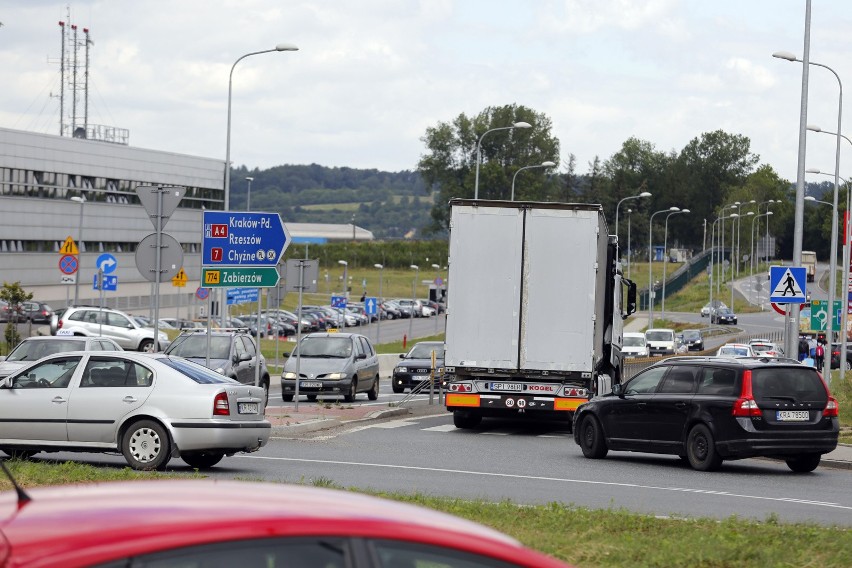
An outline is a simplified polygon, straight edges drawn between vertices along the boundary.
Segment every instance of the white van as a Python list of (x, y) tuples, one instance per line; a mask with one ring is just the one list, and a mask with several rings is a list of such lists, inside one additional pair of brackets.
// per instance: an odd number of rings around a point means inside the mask
[(641, 357), (649, 357), (649, 350), (646, 341), (645, 334), (638, 332), (625, 332), (624, 334), (621, 351), (624, 356), (628, 358)]
[(648, 347), (650, 356), (661, 355), (673, 355), (678, 351), (679, 343), (677, 336), (674, 330), (665, 328), (646, 329), (645, 336), (646, 342)]

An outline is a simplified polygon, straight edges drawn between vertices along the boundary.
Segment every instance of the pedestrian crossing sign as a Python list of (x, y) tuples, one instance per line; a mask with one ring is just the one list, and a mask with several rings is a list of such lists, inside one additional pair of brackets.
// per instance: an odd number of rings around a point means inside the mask
[(770, 301), (777, 303), (801, 304), (806, 302), (806, 269), (802, 267), (772, 266), (770, 269)]

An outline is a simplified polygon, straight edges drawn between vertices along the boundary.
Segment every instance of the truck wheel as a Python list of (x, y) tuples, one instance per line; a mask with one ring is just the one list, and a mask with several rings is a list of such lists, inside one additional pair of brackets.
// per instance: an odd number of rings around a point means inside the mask
[(479, 413), (467, 410), (453, 410), (453, 418), (455, 427), (462, 429), (472, 429), (477, 427), (481, 422), (482, 418)]
[(595, 459), (601, 459), (607, 456), (608, 450), (604, 437), (602, 428), (598, 420), (591, 413), (583, 417), (579, 427), (579, 439), (581, 448), (583, 453), (586, 458)]
[(786, 460), (786, 463), (793, 472), (802, 473), (811, 472), (817, 468), (821, 460), (821, 454), (803, 454)]
[(690, 431), (687, 440), (687, 456), (690, 464), (695, 470), (702, 471), (711, 471), (717, 469), (722, 464), (722, 459), (719, 455), (715, 447), (713, 436), (709, 429), (703, 424), (697, 424)]

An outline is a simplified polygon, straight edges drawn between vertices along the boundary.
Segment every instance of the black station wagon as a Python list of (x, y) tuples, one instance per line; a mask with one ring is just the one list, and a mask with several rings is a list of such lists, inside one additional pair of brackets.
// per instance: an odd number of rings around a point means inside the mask
[(613, 387), (613, 392), (593, 399), (577, 408), (574, 419), (574, 437), (586, 458), (603, 459), (609, 451), (634, 451), (677, 455), (697, 470), (706, 471), (718, 468), (723, 461), (761, 456), (783, 459), (794, 472), (809, 472), (818, 467), (822, 455), (836, 449), (839, 430), (838, 405), (818, 371), (790, 359), (756, 358), (676, 357), (661, 362), (636, 375), (627, 382)]

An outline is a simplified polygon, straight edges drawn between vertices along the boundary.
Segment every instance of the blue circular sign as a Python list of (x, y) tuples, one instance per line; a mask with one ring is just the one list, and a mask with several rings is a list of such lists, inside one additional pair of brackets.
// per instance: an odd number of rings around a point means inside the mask
[(195, 294), (197, 298), (203, 300), (207, 299), (207, 298), (209, 294), (209, 289), (198, 287)]
[(111, 254), (107, 253), (103, 253), (97, 258), (96, 263), (96, 267), (101, 270), (103, 274), (111, 274), (116, 270), (117, 266), (117, 261), (115, 257)]

